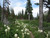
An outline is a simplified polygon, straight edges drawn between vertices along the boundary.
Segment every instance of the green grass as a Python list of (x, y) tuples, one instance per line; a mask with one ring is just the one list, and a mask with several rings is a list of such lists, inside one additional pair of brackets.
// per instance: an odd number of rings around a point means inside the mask
[[(25, 26), (25, 25), (22, 25), (22, 21), (25, 24), (29, 25), (26, 28), (29, 29), (29, 31), (31, 31), (35, 38), (45, 38), (46, 37), (46, 34), (45, 33), (40, 33), (38, 32), (38, 26), (39, 26), (39, 23), (38, 20), (31, 20), (30, 22), (29, 20), (16, 20), (19, 21), (20, 25), (18, 23), (16, 24), (13, 22), (10, 25), (8, 25), (10, 27), (10, 31), (7, 33), (7, 36), (5, 32), (5, 30), (7, 27), (4, 27), (4, 25), (2, 24), (2, 22), (0, 22), (0, 38), (16, 38), (14, 37), (14, 34), (18, 34), (19, 37), (22, 38), (22, 32), (21, 32), (21, 29), (23, 29), (23, 26)], [(44, 24), (43, 27), (49, 27), (50, 26), (50, 23), (44, 22)], [(26, 33), (24, 38), (31, 38), (31, 36), (26, 34)], [(44, 31), (48, 32), (50, 30), (44, 28), (45, 30)], [(17, 27), (17, 26), (20, 26), (20, 27)], [(18, 31), (15, 30), (18, 29)], [(50, 38), (50, 35), (49, 38)], [(20, 25), (21, 25), (21, 26)]]

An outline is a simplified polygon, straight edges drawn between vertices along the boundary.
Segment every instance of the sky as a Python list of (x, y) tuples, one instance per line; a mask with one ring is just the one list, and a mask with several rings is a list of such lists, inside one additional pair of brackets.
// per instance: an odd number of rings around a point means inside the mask
[[(25, 11), (26, 7), (25, 9), (27, 2), (27, 0), (9, 0), (10, 2), (10, 6), (9, 4), (10, 8), (13, 8), (16, 16), (16, 13), (18, 16), (18, 13), (22, 11), (22, 8), (25, 13)], [(39, 0), (31, 0), (32, 8), (34, 9), (32, 11), (33, 15), (32, 13), (33, 17), (37, 17), (37, 14), (39, 14), (39, 5), (35, 5), (34, 3), (39, 3)], [(44, 9), (42, 10), (47, 11), (48, 9), (44, 7)], [(0, 4), (2, 5), (2, 3)], [(2, 2), (3, 0), (2, 1), (0, 0)]]

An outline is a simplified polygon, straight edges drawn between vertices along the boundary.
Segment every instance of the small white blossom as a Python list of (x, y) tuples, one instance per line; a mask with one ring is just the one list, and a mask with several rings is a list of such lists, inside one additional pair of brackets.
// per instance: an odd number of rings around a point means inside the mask
[(43, 32), (43, 30), (38, 30), (38, 32)]
[(15, 34), (14, 37), (17, 37), (17, 34)]
[(25, 30), (25, 31), (29, 31), (26, 27)]
[(23, 29), (20, 31), (23, 32)]
[(5, 29), (5, 33), (6, 32), (9, 30)]
[(38, 27), (38, 32), (43, 32), (43, 30), (40, 30)]
[(30, 33), (27, 33), (27, 35), (30, 35)]
[(6, 25), (3, 26), (6, 27)]
[(18, 38), (19, 38), (19, 37), (18, 36)]
[(8, 30), (10, 30), (10, 27), (7, 27)]

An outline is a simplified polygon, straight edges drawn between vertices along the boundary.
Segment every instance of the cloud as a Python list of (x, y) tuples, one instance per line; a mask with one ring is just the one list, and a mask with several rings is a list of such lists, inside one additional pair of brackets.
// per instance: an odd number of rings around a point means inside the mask
[[(25, 13), (25, 8), (26, 10), (25, 6), (27, 2), (27, 1), (22, 2), (18, 1), (14, 4), (14, 8), (13, 6), (15, 14), (16, 16), (16, 14), (19, 15), (17, 14), (23, 10), (21, 9), (23, 9)], [(39, 6), (35, 6), (34, 3), (39, 3), (39, 0), (31, 0), (31, 2), (33, 6), (33, 10), (32, 10), (34, 18), (35, 17), (37, 17), (37, 12), (39, 15)], [(43, 12), (47, 11), (48, 9), (47, 8), (43, 8), (44, 11)], [(13, 3), (11, 4), (13, 5)]]
[(39, 7), (35, 8), (34, 7), (32, 13), (33, 11), (33, 17), (37, 17), (37, 13), (39, 13)]
[(18, 2), (16, 3), (17, 7), (22, 6), (22, 3), (20, 2)]
[[(22, 11), (23, 8), (24, 12), (25, 14), (25, 9), (27, 8), (21, 7), (14, 7), (15, 14), (19, 15), (17, 14)], [(39, 7), (37, 8), (33, 8), (32, 13), (33, 11), (33, 16), (36, 17), (37, 15), (38, 12), (39, 14)]]
[(25, 13), (25, 8), (23, 7), (14, 7), (15, 16), (17, 14), (18, 16), (18, 13), (22, 11), (22, 8)]
[(35, 3), (39, 3), (39, 0), (30, 0)]

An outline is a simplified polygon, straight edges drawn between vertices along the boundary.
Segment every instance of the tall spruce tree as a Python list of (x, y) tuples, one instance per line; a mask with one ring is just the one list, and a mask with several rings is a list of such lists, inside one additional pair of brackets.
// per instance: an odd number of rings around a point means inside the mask
[(32, 5), (30, 0), (27, 0), (26, 10), (25, 13), (27, 19), (27, 16), (29, 20), (32, 19), (32, 9), (33, 11)]

